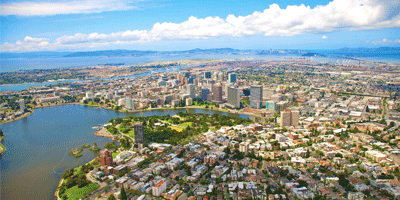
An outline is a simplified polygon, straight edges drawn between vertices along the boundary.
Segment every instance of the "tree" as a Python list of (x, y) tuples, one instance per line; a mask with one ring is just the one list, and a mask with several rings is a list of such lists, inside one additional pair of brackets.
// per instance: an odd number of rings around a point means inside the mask
[(109, 200), (116, 200), (115, 196), (112, 194), (106, 199)]
[(120, 200), (127, 200), (127, 195), (125, 191), (123, 186), (122, 185), (120, 192)]

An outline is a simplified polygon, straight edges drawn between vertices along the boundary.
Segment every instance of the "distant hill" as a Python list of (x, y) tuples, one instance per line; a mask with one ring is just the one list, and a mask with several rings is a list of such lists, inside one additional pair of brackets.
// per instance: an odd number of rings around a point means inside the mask
[(44, 51), (42, 52), (33, 52), (15, 53), (10, 53), (4, 52), (6, 53), (0, 53), (0, 57), (1, 59), (8, 58), (43, 58), (58, 57), (62, 57), (66, 55), (72, 53), (70, 52), (58, 52)]
[(179, 51), (152, 51), (130, 50), (122, 50), (124, 49), (114, 50), (88, 51), (76, 52), (53, 52), (49, 51), (43, 52), (10, 53), (0, 53), (0, 59), (11, 58), (49, 58), (72, 57), (118, 57), (131, 56), (135, 57), (148, 56), (166, 56), (189, 55), (230, 55), (228, 54), (237, 55), (287, 55), (287, 54), (307, 57), (314, 56), (341, 56), (358, 57), (388, 55), (393, 57), (400, 56), (400, 47), (382, 47), (378, 48), (343, 48), (335, 50), (263, 50), (242, 50), (229, 48), (197, 49)]
[(106, 50), (102, 51), (94, 51), (78, 52), (70, 53), (63, 56), (64, 57), (79, 57), (106, 56), (142, 56), (151, 55), (157, 53), (156, 51), (147, 51), (129, 50)]

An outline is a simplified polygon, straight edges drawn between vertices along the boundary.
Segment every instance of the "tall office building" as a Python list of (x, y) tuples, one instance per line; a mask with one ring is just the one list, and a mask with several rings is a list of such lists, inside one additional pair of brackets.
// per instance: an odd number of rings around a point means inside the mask
[(287, 106), (288, 102), (286, 101), (281, 101), (277, 103), (276, 104), (276, 111), (279, 113), (285, 110)]
[(286, 111), (282, 111), (281, 114), (280, 126), (282, 127), (286, 127), (291, 125), (291, 115), (290, 111), (284, 110)]
[(276, 102), (272, 101), (267, 101), (266, 104), (266, 109), (273, 111), (277, 110), (276, 109)]
[(236, 83), (237, 81), (237, 75), (235, 73), (231, 73), (228, 75), (229, 81), (229, 83)]
[(199, 79), (194, 79), (193, 84), (196, 86), (200, 85), (199, 84)]
[(100, 160), (101, 166), (112, 166), (113, 164), (112, 151), (108, 150), (109, 149), (104, 149), (104, 150), (100, 152)]
[(207, 100), (207, 96), (210, 92), (211, 91), (207, 88), (202, 88), (201, 93), (201, 97), (203, 101), (206, 101)]
[(195, 99), (195, 85), (191, 84), (188, 84), (187, 87), (187, 94), (188, 94), (190, 98)]
[(26, 108), (25, 105), (24, 99), (20, 99), (19, 101), (20, 109), (21, 112), (24, 112), (25, 108)]
[(228, 88), (228, 105), (229, 103), (232, 108), (238, 107), (239, 109), (240, 107), (240, 90), (237, 88), (231, 86), (229, 87)]
[(250, 86), (250, 107), (253, 108), (257, 109), (261, 108), (263, 93), (263, 86), (258, 86), (258, 85), (256, 86)]
[(126, 99), (126, 108), (129, 110), (133, 110), (134, 108), (133, 100), (131, 99)]
[(133, 128), (134, 126), (135, 142), (138, 143), (144, 143), (143, 125), (143, 123), (141, 122), (135, 122)]
[(300, 112), (297, 110), (292, 110), (291, 113), (291, 125), (293, 126), (297, 126), (299, 123)]
[(263, 99), (268, 100), (270, 100), (272, 96), (272, 95), (276, 94), (276, 91), (273, 89), (264, 89), (263, 94)]
[(214, 85), (213, 86), (213, 101), (216, 102), (222, 102), (222, 88), (221, 84), (216, 84)]
[(280, 94), (274, 94), (271, 96), (271, 100), (275, 102), (285, 101), (284, 100), (284, 95)]
[(195, 79), (196, 78), (191, 77), (189, 79), (188, 77), (189, 84), (193, 84)]
[(224, 81), (224, 73), (223, 72), (219, 72), (218, 75), (218, 80), (222, 82)]
[(212, 75), (211, 77), (211, 72), (204, 72), (204, 79), (211, 79)]
[(299, 111), (291, 110), (285, 110), (281, 112), (281, 119), (280, 123), (281, 127), (288, 126), (297, 126), (299, 121)]
[(184, 72), (183, 75), (184, 73), (184, 77), (189, 78), (190, 76), (190, 72)]

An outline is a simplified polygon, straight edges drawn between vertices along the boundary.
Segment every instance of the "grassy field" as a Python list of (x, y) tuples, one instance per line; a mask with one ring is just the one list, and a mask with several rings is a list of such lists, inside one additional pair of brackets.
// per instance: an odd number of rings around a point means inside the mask
[(77, 186), (75, 186), (66, 190), (65, 190), (64, 194), (67, 195), (68, 199), (80, 199), (84, 197), (92, 192), (96, 190), (101, 186), (95, 183), (90, 183), (84, 187), (80, 188)]
[(134, 129), (132, 129), (132, 130), (128, 132), (128, 134), (130, 137), (135, 138)]
[(112, 156), (114, 160), (119, 153), (115, 152), (114, 153), (113, 151)]
[(169, 127), (173, 130), (179, 131), (177, 132), (182, 132), (183, 130), (183, 129), (178, 127), (172, 126)]
[(193, 122), (185, 122), (177, 125), (180, 126), (185, 126), (183, 127), (193, 126)]

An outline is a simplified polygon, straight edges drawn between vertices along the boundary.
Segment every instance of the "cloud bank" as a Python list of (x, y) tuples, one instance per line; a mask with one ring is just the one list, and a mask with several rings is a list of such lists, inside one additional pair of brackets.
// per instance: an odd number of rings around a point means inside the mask
[(361, 30), (371, 30), (400, 27), (400, 1), (384, 0), (334, 0), (326, 5), (321, 5), (314, 8), (303, 5), (295, 5), (284, 8), (280, 8), (278, 4), (273, 4), (261, 12), (256, 12), (247, 16), (240, 16), (228, 15), (225, 19), (218, 17), (197, 18), (192, 16), (182, 23), (173, 23), (169, 22), (155, 23), (151, 30), (130, 30), (108, 34), (95, 33), (87, 34), (78, 33), (71, 36), (63, 36), (58, 38), (53, 41), (43, 38), (32, 38), (28, 36), (22, 41), (18, 41), (15, 43), (5, 43), (0, 46), (0, 51), (24, 51), (57, 50), (87, 48), (95, 47), (113, 44), (124, 44), (143, 43), (161, 41), (204, 39), (215, 37), (226, 36), (240, 37), (253, 35), (276, 36), (290, 36), (308, 33), (326, 33), (335, 31), (346, 30), (354, 31)]
[(98, 13), (108, 11), (129, 10), (138, 8), (131, 5), (134, 1), (130, 0), (69, 0), (71, 1), (59, 2), (16, 2), (2, 5), (0, 9), (0, 16), (7, 16), (11, 15), (22, 16), (47, 16), (69, 14), (79, 14)]
[(370, 43), (376, 45), (399, 45), (400, 43), (400, 39), (393, 40), (389, 40), (386, 38), (385, 38), (381, 40), (373, 41), (369, 42), (369, 41), (366, 43)]

